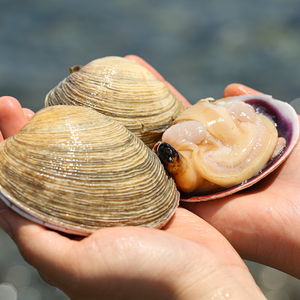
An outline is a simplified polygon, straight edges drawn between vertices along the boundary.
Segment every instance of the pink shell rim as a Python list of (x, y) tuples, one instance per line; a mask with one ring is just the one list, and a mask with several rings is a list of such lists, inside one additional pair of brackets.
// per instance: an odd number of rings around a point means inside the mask
[(184, 202), (197, 202), (213, 200), (225, 197), (247, 188), (253, 185), (271, 173), (277, 168), (286, 160), (293, 150), (297, 143), (299, 138), (299, 123), (298, 116), (296, 112), (292, 106), (286, 102), (272, 98), (272, 96), (263, 94), (257, 94), (253, 95), (244, 95), (232, 97), (225, 98), (219, 100), (229, 101), (233, 99), (235, 101), (242, 101), (251, 104), (251, 102), (258, 102), (262, 103), (270, 108), (277, 113), (278, 120), (282, 122), (285, 122), (285, 124), (291, 132), (289, 132), (289, 136), (287, 140), (287, 146), (277, 159), (276, 159), (259, 174), (253, 177), (245, 182), (235, 186), (215, 193), (204, 195), (191, 195), (185, 194), (181, 192), (180, 200)]

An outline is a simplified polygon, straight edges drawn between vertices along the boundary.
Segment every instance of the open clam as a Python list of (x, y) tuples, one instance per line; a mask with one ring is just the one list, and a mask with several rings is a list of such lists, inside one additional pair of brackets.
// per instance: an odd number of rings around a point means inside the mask
[(293, 108), (287, 103), (274, 99), (267, 95), (245, 95), (216, 100), (210, 98), (201, 100), (195, 105), (189, 108), (175, 120), (170, 128), (164, 133), (161, 143), (155, 147), (160, 158), (167, 169), (173, 176), (181, 193), (181, 201), (202, 201), (215, 199), (229, 195), (246, 188), (259, 181), (277, 168), (289, 155), (297, 142), (299, 135), (299, 123), (297, 115)]
[(164, 84), (155, 77), (152, 73), (142, 66), (125, 58), (117, 57), (106, 57), (94, 60), (82, 67), (76, 66), (70, 69), (71, 73), (68, 77), (63, 80), (45, 96), (45, 106), (58, 105), (81, 105), (90, 107), (108, 116), (121, 123), (143, 141), (147, 145), (152, 148), (155, 143), (160, 140), (162, 134), (174, 119), (185, 110), (184, 106), (167, 88)]
[(178, 206), (179, 196), (175, 183), (166, 172), (159, 159), (144, 143), (122, 125), (101, 114), (90, 108), (74, 106), (53, 106), (41, 110), (17, 133), (0, 144), (0, 198), (14, 210), (29, 219), (45, 226), (58, 230), (74, 234), (87, 235), (100, 228), (105, 227), (129, 225), (159, 228), (166, 224)]

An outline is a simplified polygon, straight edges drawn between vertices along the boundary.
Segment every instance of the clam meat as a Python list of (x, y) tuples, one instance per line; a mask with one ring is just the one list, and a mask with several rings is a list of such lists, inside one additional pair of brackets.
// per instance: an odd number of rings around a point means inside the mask
[(75, 106), (62, 106), (50, 106), (41, 110), (17, 133), (0, 144), (0, 196), (2, 200), (17, 212), (25, 217), (42, 225), (64, 232), (81, 235), (88, 235), (100, 228), (116, 226), (139, 226), (159, 228), (165, 225), (175, 212), (179, 202), (179, 195), (174, 181), (166, 172), (158, 157), (139, 139), (122, 125), (90, 108)]
[(138, 137), (147, 145), (152, 148), (155, 143), (161, 139), (161, 135), (175, 118), (186, 109), (181, 101), (174, 96), (166, 86), (144, 67), (127, 59), (120, 57), (110, 56), (94, 60), (84, 66), (75, 66), (70, 69), (71, 74), (63, 80), (46, 95), (45, 102), (45, 106), (60, 105), (77, 105), (90, 107), (110, 117), (124, 125)]
[(178, 189), (182, 192), (181, 199), (187, 201), (199, 201), (215, 199), (231, 194), (250, 186), (270, 173), (284, 161), (290, 153), (298, 140), (299, 130), (299, 123), (297, 115), (293, 108), (287, 103), (274, 99), (267, 95), (244, 95), (216, 100), (209, 98), (201, 100), (181, 114), (172, 125), (162, 136), (162, 142), (155, 146), (156, 151), (162, 162), (175, 179)]

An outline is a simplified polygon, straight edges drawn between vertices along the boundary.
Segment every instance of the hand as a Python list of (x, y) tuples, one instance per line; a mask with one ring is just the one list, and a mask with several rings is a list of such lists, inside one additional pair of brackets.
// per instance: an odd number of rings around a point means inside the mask
[[(15, 242), (26, 261), (35, 267), (46, 282), (59, 288), (67, 294), (72, 300), (113, 299), (208, 299), (226, 299), (229, 295), (229, 299), (265, 299), (255, 283), (244, 263), (224, 237), (204, 221), (186, 210), (179, 208), (174, 217), (163, 231), (152, 229), (128, 227), (118, 227), (99, 230), (90, 236), (80, 240), (72, 240), (64, 236), (27, 221), (13, 212), (8, 208), (0, 207), (0, 214), (9, 225), (8, 231)], [(188, 239), (196, 239), (197, 243)]]
[[(215, 229), (195, 215), (182, 208), (178, 209), (175, 215), (163, 230), (128, 227), (118, 227), (99, 230), (87, 238), (70, 238), (26, 220), (12, 211), (0, 201), (0, 226), (12, 237), (26, 261), (37, 269), (45, 281), (56, 286), (66, 293), (72, 299), (88, 300), (95, 299), (223, 299), (265, 299), (255, 283), (244, 263), (226, 239)], [(8, 123), (0, 122), (4, 138), (18, 129), (8, 131), (12, 125), (26, 123), (23, 111), (15, 99), (11, 98), (1, 107), (8, 112), (6, 116)], [(19, 108), (8, 110), (10, 105)]]
[[(291, 155), (284, 164), (266, 178), (256, 184), (252, 187), (231, 196), (213, 201), (197, 203), (183, 203), (181, 205), (205, 220), (225, 236), (243, 258), (270, 266), (287, 273), (300, 279), (300, 267), (298, 267), (298, 262), (300, 258), (300, 197), (300, 140)], [(246, 94), (262, 94), (251, 88), (241, 84), (230, 84), (225, 88), (223, 97), (236, 96)], [(147, 68), (162, 81), (165, 82), (164, 78), (155, 70), (140, 58), (132, 55), (127, 58), (134, 60)], [(189, 107), (188, 102), (175, 88), (171, 86), (173, 93)]]
[[(300, 255), (300, 144), (299, 141), (294, 150), (285, 163), (274, 172), (254, 186), (239, 193), (219, 200), (200, 203), (190, 203), (184, 204), (184, 206), (205, 220), (213, 226), (226, 237), (243, 258), (265, 264), (278, 269), (296, 277), (300, 278), (300, 268), (298, 265)], [(224, 97), (248, 94), (258, 94), (259, 92), (243, 85), (239, 84), (230, 84), (224, 91)]]

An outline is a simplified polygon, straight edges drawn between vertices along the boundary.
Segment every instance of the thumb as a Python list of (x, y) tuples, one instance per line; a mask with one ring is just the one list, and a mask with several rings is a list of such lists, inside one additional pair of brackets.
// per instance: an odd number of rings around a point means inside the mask
[[(17, 132), (26, 124), (28, 119), (27, 119), (21, 106), (17, 99), (7, 96), (4, 96), (0, 97), (0, 130), (2, 134), (4, 139), (5, 139), (13, 135)], [(27, 116), (30, 113), (26, 113)]]

